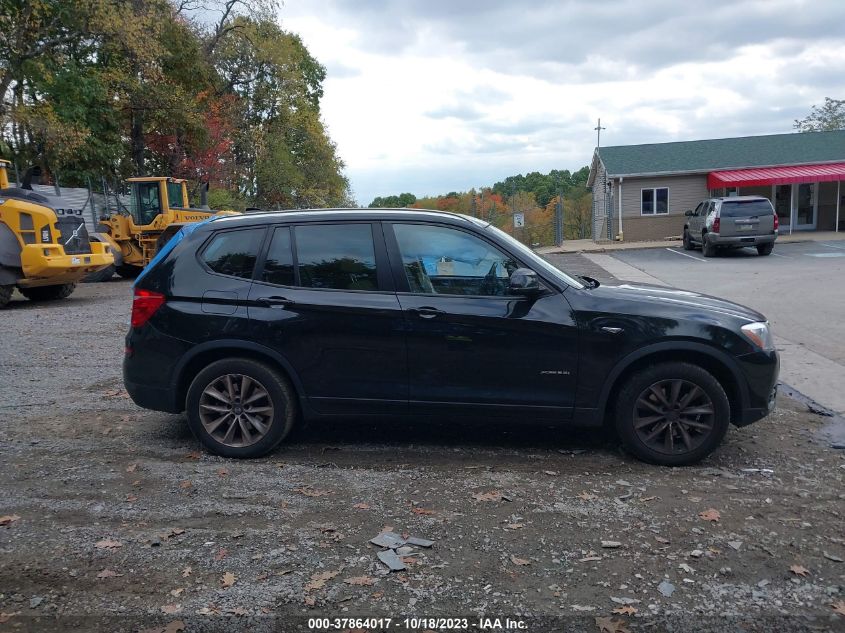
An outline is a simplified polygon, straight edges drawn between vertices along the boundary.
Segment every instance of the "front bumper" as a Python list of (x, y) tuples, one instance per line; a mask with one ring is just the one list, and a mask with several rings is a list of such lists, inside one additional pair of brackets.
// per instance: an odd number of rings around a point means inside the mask
[(745, 377), (748, 396), (742, 408), (733, 418), (733, 423), (737, 426), (745, 426), (766, 417), (775, 409), (779, 371), (779, 357), (776, 351), (758, 351), (738, 357), (741, 370)]
[(21, 260), (24, 278), (19, 281), (18, 285), (25, 287), (32, 287), (70, 283), (78, 281), (87, 275), (114, 264), (114, 258), (108, 245), (97, 242), (91, 242), (91, 253), (68, 255), (60, 245), (54, 244), (26, 244), (21, 251)]

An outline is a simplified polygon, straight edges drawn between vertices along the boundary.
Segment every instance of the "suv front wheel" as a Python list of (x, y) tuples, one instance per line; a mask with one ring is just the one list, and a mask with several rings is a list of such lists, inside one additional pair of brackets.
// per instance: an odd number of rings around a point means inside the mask
[(196, 437), (212, 452), (226, 457), (243, 458), (259, 457), (274, 449), (290, 432), (298, 417), (298, 404), (295, 392), (287, 379), (272, 367), (250, 359), (234, 358), (216, 361), (198, 373), (189, 387), (186, 402), (186, 411), (190, 428)]
[(727, 430), (730, 417), (730, 404), (723, 388), (714, 376), (699, 366), (681, 362), (665, 362), (648, 367), (632, 375), (620, 390), (616, 408), (616, 429), (625, 447), (641, 460), (661, 465), (678, 466), (696, 463), (711, 453), (721, 442)]

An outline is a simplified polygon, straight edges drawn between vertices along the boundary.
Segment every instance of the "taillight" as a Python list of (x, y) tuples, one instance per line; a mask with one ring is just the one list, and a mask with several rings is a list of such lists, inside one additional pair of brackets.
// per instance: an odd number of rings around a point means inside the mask
[(720, 217), (717, 216), (713, 221), (712, 226), (712, 231), (716, 233), (720, 233)]
[(777, 231), (779, 227), (779, 218), (775, 213), (774, 218), (774, 230)]
[(134, 328), (141, 328), (165, 302), (166, 298), (163, 294), (152, 291), (141, 289), (135, 289), (131, 317), (131, 326)]

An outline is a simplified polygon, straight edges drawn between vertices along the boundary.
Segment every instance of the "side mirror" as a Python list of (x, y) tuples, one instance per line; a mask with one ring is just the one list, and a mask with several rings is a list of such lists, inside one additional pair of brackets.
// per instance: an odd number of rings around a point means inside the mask
[(688, 209), (689, 210), (686, 210), (684, 215), (688, 217), (695, 215), (693, 211)]
[(538, 294), (541, 290), (538, 277), (533, 270), (525, 268), (518, 268), (511, 274), (509, 282), (509, 290), (511, 294), (527, 296)]

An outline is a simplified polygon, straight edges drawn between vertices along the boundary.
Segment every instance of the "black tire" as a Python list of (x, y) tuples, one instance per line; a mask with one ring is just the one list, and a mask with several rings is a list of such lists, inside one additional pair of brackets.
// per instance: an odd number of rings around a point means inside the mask
[(45, 286), (25, 288), (18, 288), (22, 295), (31, 301), (48, 301), (64, 299), (70, 296), (75, 289), (77, 283), (68, 283), (68, 284)]
[(693, 244), (687, 229), (684, 229), (683, 236), (683, 246), (684, 250), (690, 251), (694, 249), (694, 244)]
[(119, 276), (125, 279), (133, 279), (137, 277), (141, 272), (142, 268), (137, 266), (124, 264), (125, 265), (116, 266), (115, 269)]
[[(198, 373), (189, 387), (186, 400), (186, 413), (191, 430), (209, 451), (222, 456), (236, 458), (252, 458), (264, 455), (271, 451), (287, 437), (299, 418), (299, 406), (295, 390), (285, 376), (275, 369), (263, 363), (243, 358), (232, 358), (214, 362)], [(271, 412), (262, 417), (239, 400), (242, 387), (248, 401), (262, 388), (265, 394), (256, 401), (259, 409), (273, 408)], [(215, 383), (226, 382), (226, 376), (234, 376), (228, 394), (215, 390)], [(225, 397), (229, 397), (231, 404), (210, 395), (209, 388)], [(233, 430), (230, 442), (224, 442), (229, 432), (220, 438), (226, 429)], [(260, 420), (260, 426), (251, 422), (248, 413), (253, 413), (255, 419)], [(254, 430), (260, 439), (254, 439), (243, 431), (245, 426), (250, 435)], [(235, 413), (247, 419), (241, 423), (235, 423)], [(208, 419), (218, 414), (224, 417), (223, 421)], [(249, 381), (244, 388), (242, 380), (245, 376)], [(261, 426), (266, 427), (262, 435)]]
[[(730, 421), (730, 404), (724, 389), (715, 377), (699, 366), (682, 362), (664, 362), (641, 369), (628, 378), (619, 392), (616, 404), (616, 430), (625, 448), (641, 460), (651, 463), (668, 466), (684, 466), (696, 463), (714, 451), (723, 440)], [(681, 383), (673, 401), (682, 405), (685, 397), (692, 395), (684, 410), (664, 406), (651, 389), (656, 388), (670, 404), (673, 400), (672, 384)], [(684, 411), (705, 411), (709, 409), (713, 413), (690, 413), (685, 420), (681, 419)], [(662, 418), (656, 408), (671, 412)], [(659, 432), (662, 424), (664, 431)]]
[(14, 290), (14, 285), (0, 285), (0, 308), (4, 307), (8, 304), (11, 299), (12, 294)]
[(705, 257), (712, 257), (716, 256), (717, 248), (707, 239), (707, 234), (702, 234), (702, 255)]
[(95, 283), (110, 281), (114, 275), (116, 270), (114, 265), (110, 265), (99, 271), (90, 274), (83, 278), (83, 283)]
[(774, 246), (774, 242), (770, 242), (770, 243), (758, 245), (756, 248), (759, 256), (767, 256), (771, 254), (773, 250)]

